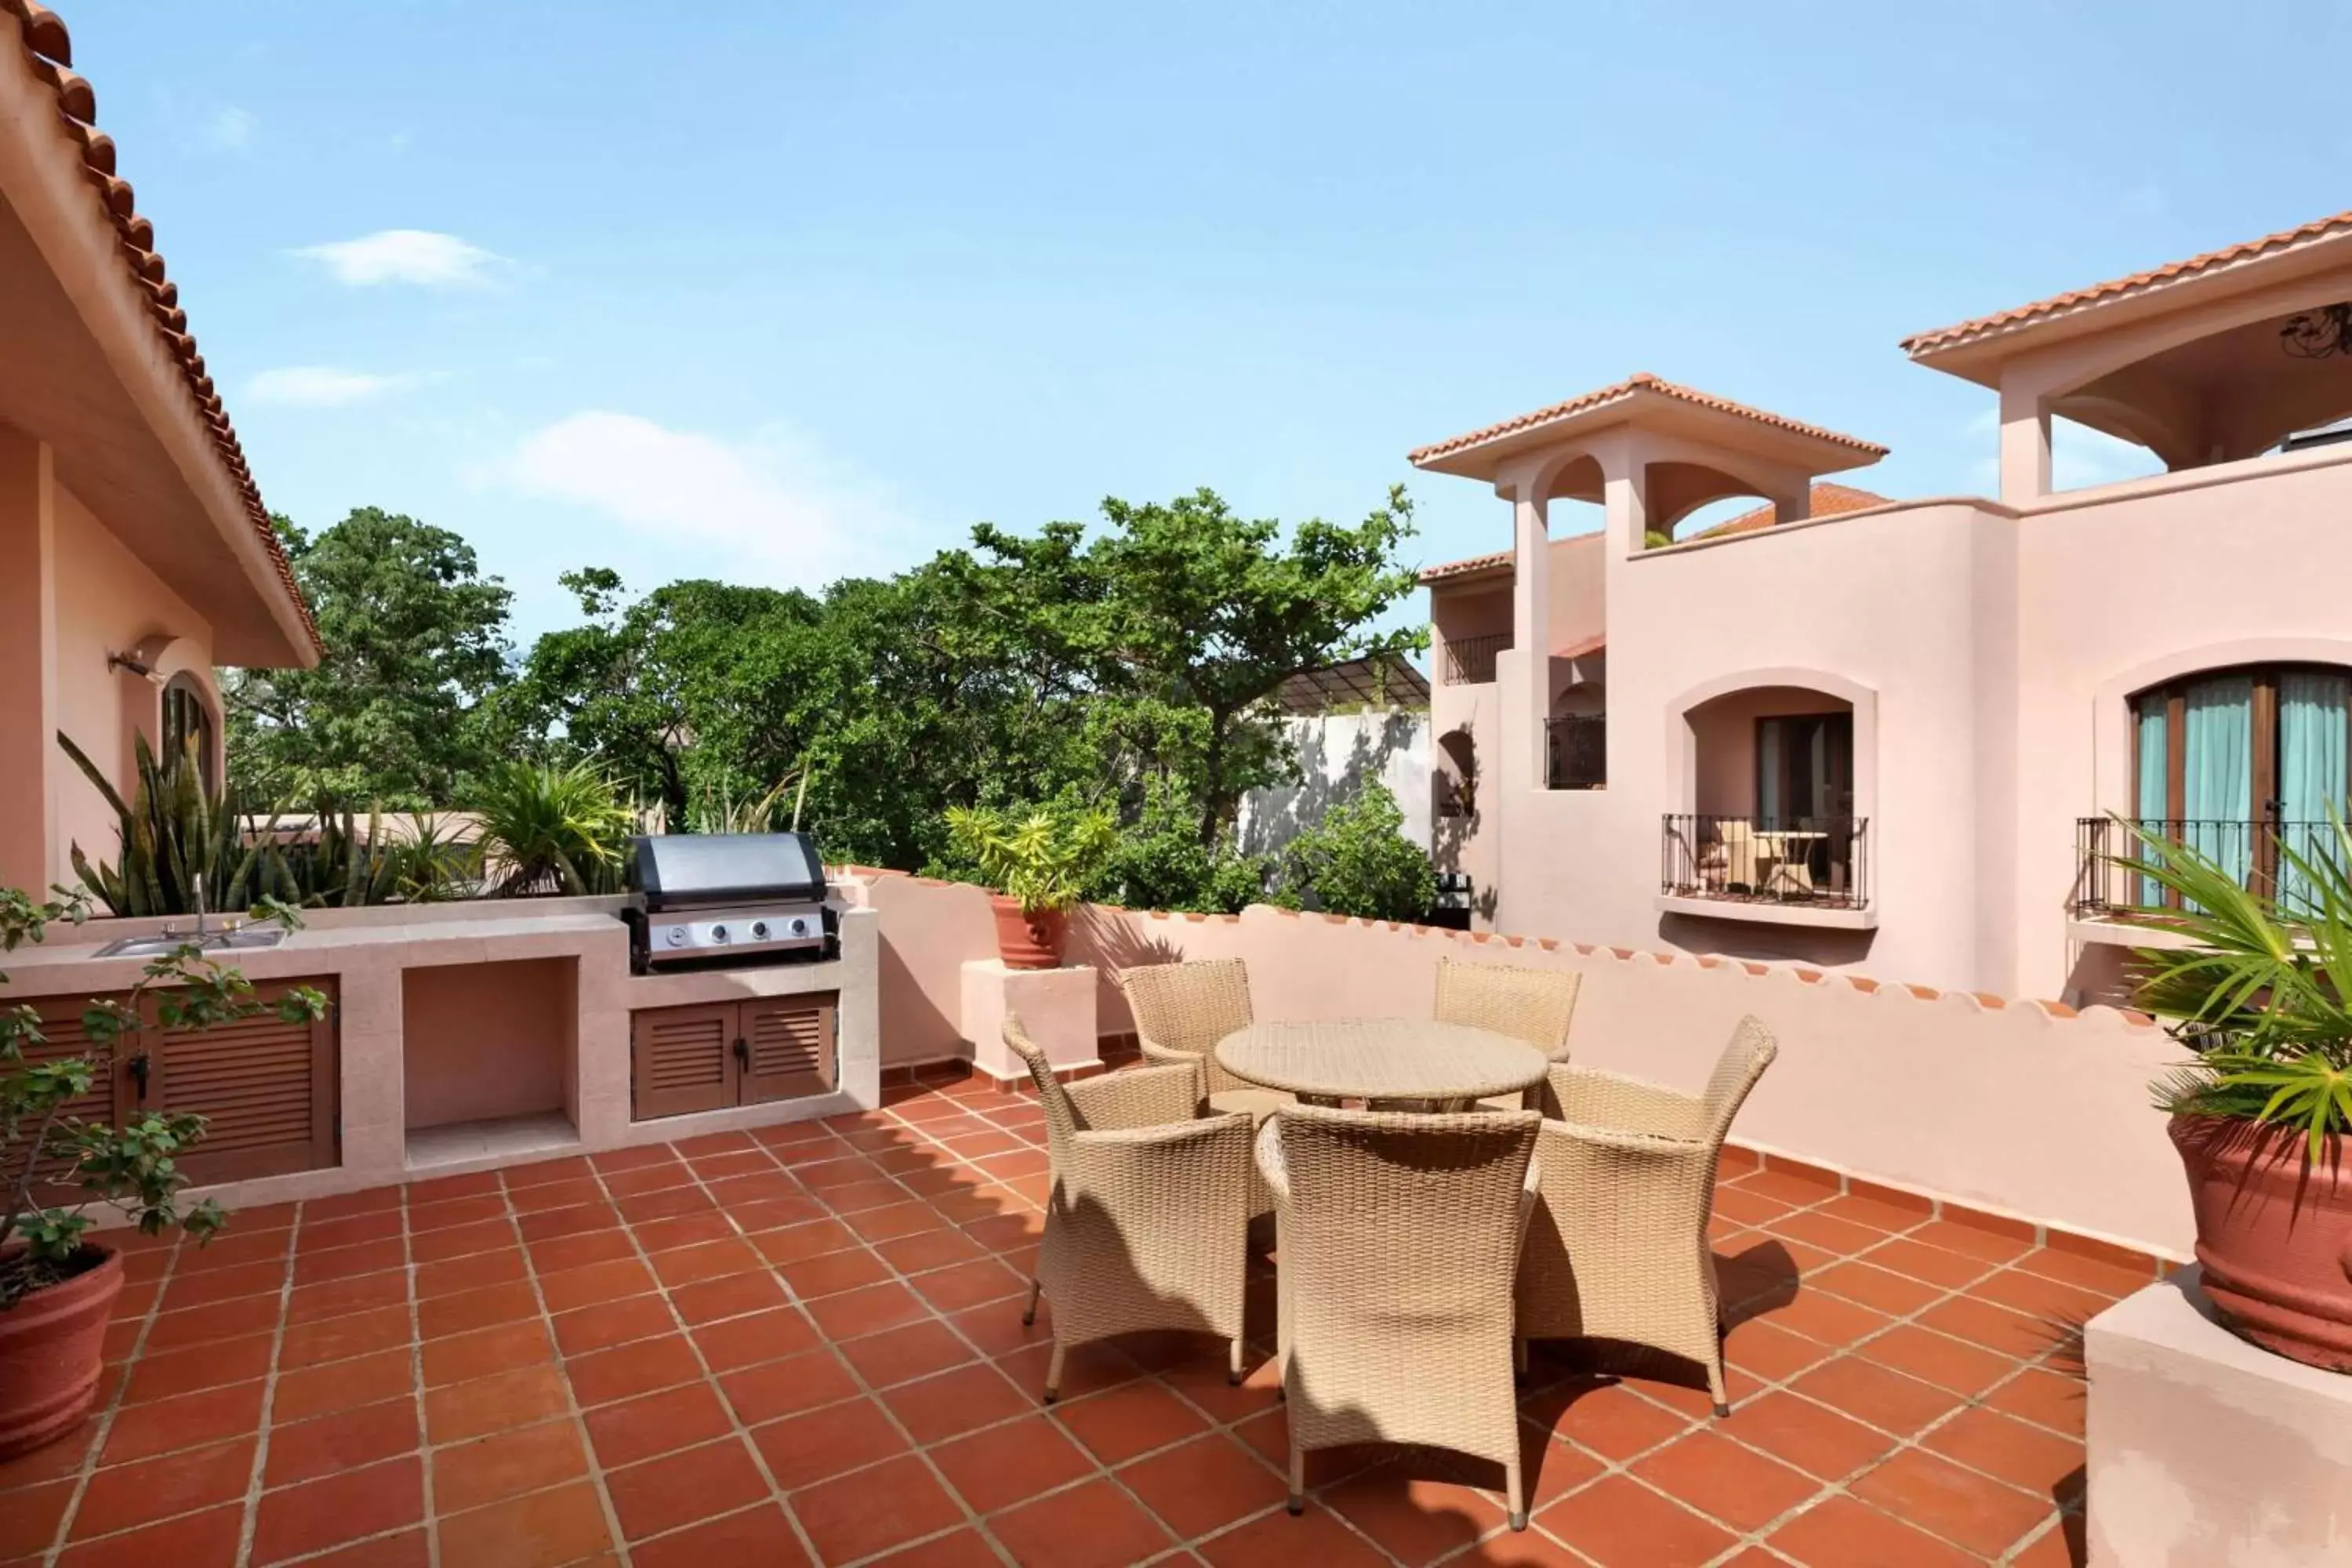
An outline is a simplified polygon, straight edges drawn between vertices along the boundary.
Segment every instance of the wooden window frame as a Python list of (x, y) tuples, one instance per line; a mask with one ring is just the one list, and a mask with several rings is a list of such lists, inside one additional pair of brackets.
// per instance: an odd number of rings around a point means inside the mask
[[(2302, 661), (2216, 666), (2185, 673), (2132, 694), (2126, 702), (2133, 725), (2129, 789), (2132, 819), (2138, 819), (2142, 767), (2136, 723), (2152, 699), (2164, 702), (2166, 756), (2165, 811), (2159, 823), (2185, 822), (2186, 697), (2189, 687), (2209, 680), (2243, 675), (2250, 682), (2251, 822), (2250, 889), (2266, 895), (2274, 891), (2278, 864), (2275, 827), (2279, 819), (2279, 691), (2284, 678), (2292, 674), (2328, 674), (2352, 679), (2352, 667)], [(2166, 901), (2177, 905), (2179, 895), (2167, 891)]]

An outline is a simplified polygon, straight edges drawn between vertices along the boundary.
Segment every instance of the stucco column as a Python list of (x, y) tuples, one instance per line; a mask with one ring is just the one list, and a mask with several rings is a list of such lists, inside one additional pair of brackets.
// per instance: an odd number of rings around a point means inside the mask
[[(1497, 696), (1504, 722), (1504, 765), (1509, 775), (1538, 788), (1544, 787), (1545, 750), (1543, 728), (1549, 707), (1548, 669), (1551, 637), (1548, 508), (1529, 476), (1496, 487), (1513, 502), (1514, 521), (1513, 642), (1508, 657), (1509, 674), (1498, 660)], [(1524, 755), (1511, 755), (1524, 746)]]
[(2052, 487), (2051, 432), (2048, 413), (2035, 390), (2005, 382), (2000, 394), (2000, 499), (2009, 505), (2024, 505), (2050, 494)]
[(52, 460), (48, 447), (8, 426), (0, 426), (0, 886), (18, 887), (37, 897), (50, 882), (49, 847), (57, 838), (57, 797), (49, 776), (58, 705)]

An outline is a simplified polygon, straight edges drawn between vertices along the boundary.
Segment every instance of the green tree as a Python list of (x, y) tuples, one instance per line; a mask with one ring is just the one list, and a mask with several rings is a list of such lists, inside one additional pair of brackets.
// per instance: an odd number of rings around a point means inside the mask
[(474, 551), (457, 534), (374, 508), (361, 508), (313, 538), (284, 517), (274, 518), (299, 584), (317, 617), (326, 652), (314, 668), (228, 671), (224, 685), (230, 769), (251, 798), (278, 804), (325, 798), (341, 804), (409, 808), (444, 806), (461, 801), (471, 783), (500, 753), (497, 736), (487, 722), (483, 700), (505, 680), (509, 592), (498, 578), (482, 576)]
[(1293, 763), (1267, 700), (1286, 678), (1348, 658), (1419, 648), (1426, 637), (1420, 627), (1374, 631), (1371, 624), (1416, 589), (1416, 574), (1398, 563), (1397, 549), (1412, 533), (1412, 504), (1401, 486), (1392, 488), (1386, 502), (1352, 528), (1313, 519), (1299, 524), (1285, 546), (1277, 521), (1238, 518), (1216, 493), (1204, 489), (1164, 505), (1106, 500), (1102, 510), (1112, 530), (1097, 546), (1109, 589), (1105, 605), (1117, 663), (1128, 671), (1135, 700), (1191, 717), (1191, 723), (1167, 726), (1184, 753), (1169, 761), (1193, 780), (1202, 844), (1214, 844), (1232, 825), (1244, 792), (1287, 778)]
[(1352, 799), (1332, 805), (1318, 823), (1292, 841), (1285, 851), (1285, 883), (1279, 902), (1307, 904), (1333, 913), (1395, 921), (1423, 921), (1433, 905), (1438, 888), (1429, 854), (1402, 836), (1403, 815), (1393, 795), (1377, 781), (1367, 781)]

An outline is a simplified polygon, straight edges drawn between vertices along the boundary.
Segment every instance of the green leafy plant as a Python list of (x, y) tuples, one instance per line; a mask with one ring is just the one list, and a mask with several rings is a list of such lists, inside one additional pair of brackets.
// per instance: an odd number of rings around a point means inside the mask
[(118, 816), (119, 855), (113, 864), (93, 863), (77, 842), (70, 848), (71, 864), (82, 885), (114, 916), (184, 915), (196, 911), (199, 879), (205, 909), (216, 911), (241, 910), (267, 886), (268, 856), (263, 844), (247, 845), (234, 798), (227, 789), (215, 794), (205, 785), (194, 742), (160, 763), (142, 735), (134, 742), (136, 778), (131, 800), (126, 802), (110, 779), (70, 738), (59, 732), (58, 742)]
[(1240, 854), (1228, 831), (1213, 845), (1201, 842), (1197, 810), (1172, 780), (1149, 780), (1138, 820), (1119, 832), (1115, 847), (1087, 886), (1087, 899), (1137, 909), (1233, 913), (1265, 899), (1273, 867), (1272, 858)]
[(1285, 847), (1283, 886), (1276, 901), (1318, 908), (1328, 912), (1375, 919), (1418, 921), (1426, 918), (1436, 899), (1435, 871), (1427, 853), (1402, 836), (1403, 814), (1393, 795), (1377, 781), (1367, 781), (1353, 798), (1329, 806), (1320, 821)]
[(404, 902), (440, 901), (459, 896), (469, 876), (473, 847), (454, 835), (442, 818), (417, 812), (388, 823), (381, 810), (371, 809), (362, 826), (352, 812), (321, 802), (314, 808), (315, 831), (289, 842), (280, 842), (275, 817), (260, 832), (268, 842), (264, 879), (281, 900), (308, 907), (354, 907)]
[(808, 783), (806, 771), (797, 769), (786, 774), (763, 795), (738, 796), (723, 785), (708, 786), (696, 799), (687, 817), (687, 830), (698, 834), (745, 834), (774, 831), (787, 795), (793, 797), (788, 826), (797, 830)]
[[(83, 1032), (103, 1056), (35, 1060), (27, 1051), (45, 1043), (37, 1012), (28, 1005), (0, 1009), (0, 1307), (74, 1275), (92, 1260), (83, 1247), (91, 1205), (104, 1205), (131, 1218), (144, 1235), (181, 1226), (203, 1243), (226, 1222), (219, 1205), (208, 1200), (183, 1211), (177, 1199), (186, 1182), (176, 1157), (203, 1140), (205, 1118), (186, 1113), (143, 1112), (116, 1128), (67, 1115), (65, 1107), (89, 1091), (109, 1060), (144, 1053), (149, 1033), (202, 1031), (271, 1011), (292, 1023), (322, 1018), (328, 1003), (317, 990), (296, 987), (273, 1005), (261, 1003), (242, 971), (218, 963), (191, 942), (149, 962), (127, 997), (94, 1000), (82, 1015)], [(87, 919), (87, 895), (60, 888), (56, 898), (38, 903), (16, 889), (0, 889), (0, 952), (42, 939), (50, 922)], [(292, 910), (265, 898), (255, 905), (257, 913), (291, 927), (300, 923)], [(79, 1188), (81, 1195), (62, 1205), (47, 1202), (42, 1184)]]
[(551, 893), (579, 895), (614, 891), (620, 888), (626, 841), (635, 826), (635, 814), (604, 774), (587, 763), (551, 765), (513, 761), (491, 772), (479, 795), (478, 864), (494, 897)]
[(1117, 825), (1110, 813), (1092, 810), (1058, 810), (1038, 805), (1016, 815), (992, 808), (950, 807), (946, 816), (951, 849), (971, 862), (988, 887), (1020, 902), (1026, 915), (1066, 910), (1080, 900), (1089, 881), (1098, 873), (1117, 841)]
[(2153, 1013), (2180, 1020), (2175, 1030), (2198, 1055), (2152, 1086), (2158, 1107), (2174, 1114), (2210, 1116), (2301, 1131), (2311, 1161), (2320, 1162), (2328, 1138), (2352, 1131), (2352, 831), (2331, 811), (2330, 831), (2311, 855), (2279, 843), (2280, 877), (2298, 889), (2295, 912), (2284, 913), (2271, 897), (2242, 885), (2238, 874), (2201, 850), (2126, 823), (2141, 852), (2116, 864), (2177, 900), (2134, 909), (2130, 917), (2188, 939), (2188, 945), (2137, 950), (2146, 973), (2137, 995)]

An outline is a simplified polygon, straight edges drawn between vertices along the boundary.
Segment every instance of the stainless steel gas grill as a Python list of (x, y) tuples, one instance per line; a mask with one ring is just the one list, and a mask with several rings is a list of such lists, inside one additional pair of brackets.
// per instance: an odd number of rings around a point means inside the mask
[(631, 972), (641, 974), (655, 966), (815, 961), (838, 957), (838, 912), (826, 903), (824, 866), (810, 837), (801, 833), (644, 836), (632, 841), (627, 879), (635, 901), (621, 914), (631, 928)]

